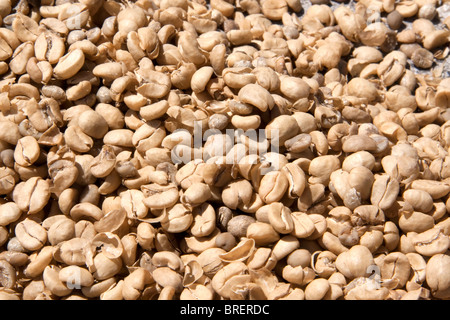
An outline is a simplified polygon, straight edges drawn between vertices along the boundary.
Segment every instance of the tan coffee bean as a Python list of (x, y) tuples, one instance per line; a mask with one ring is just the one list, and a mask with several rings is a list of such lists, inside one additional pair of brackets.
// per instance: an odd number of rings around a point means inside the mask
[(33, 277), (31, 278), (37, 277), (43, 273), (45, 269), (49, 265), (53, 258), (53, 254), (55, 251), (54, 247), (48, 246), (44, 246), (39, 252), (34, 259), (34, 260), (29, 263), (24, 271), (24, 273), (29, 277)]
[(4, 260), (0, 260), (0, 282), (4, 288), (9, 289), (13, 288), (15, 286), (16, 282), (16, 271), (12, 265), (8, 262)]
[(0, 134), (0, 140), (11, 144), (16, 145), (18, 140), (22, 137), (21, 136), (18, 125), (17, 124), (7, 120), (4, 120), (0, 121), (0, 129), (1, 127)]
[(15, 202), (8, 202), (1, 205), (0, 206), (0, 225), (2, 226), (6, 226), (18, 220), (19, 220), (20, 216), (21, 216), (22, 212), (19, 208)]
[(166, 186), (162, 186), (157, 184), (148, 184), (150, 185), (145, 185), (141, 187), (143, 193), (145, 197), (143, 201), (145, 205), (149, 208), (154, 209), (161, 209), (173, 206), (179, 199), (179, 195), (178, 190), (176, 186), (170, 184)]
[(116, 129), (114, 130), (109, 131), (104, 135), (103, 140), (104, 144), (121, 147), (133, 147), (132, 139), (133, 133), (133, 131), (128, 129)]
[(288, 187), (288, 180), (286, 176), (283, 172), (279, 171), (272, 171), (262, 177), (262, 178), (258, 192), (262, 200), (266, 203), (271, 203), (279, 201), (284, 195)]
[(370, 266), (374, 265), (373, 257), (368, 248), (364, 247), (365, 246), (356, 245), (346, 252), (339, 254), (336, 260), (336, 266), (339, 271), (346, 277), (350, 279), (356, 278), (360, 276), (364, 276), (370, 273), (369, 268)]
[(276, 202), (269, 205), (268, 214), (268, 219), (272, 227), (278, 232), (282, 234), (286, 234), (291, 233), (294, 229), (294, 223), (291, 216), (291, 210), (283, 205), (281, 202)]
[(65, 47), (63, 39), (55, 34), (51, 32), (44, 32), (39, 34), (34, 44), (35, 50), (35, 54), (36, 58), (40, 61), (48, 61), (52, 65), (56, 64), (59, 60), (64, 54)]
[(437, 228), (432, 228), (428, 230), (418, 234), (413, 237), (413, 242), (415, 250), (420, 254), (424, 256), (432, 256), (436, 254), (445, 253), (450, 245), (450, 239), (447, 235), (443, 234), (441, 230)]
[(61, 220), (53, 224), (52, 225), (48, 230), (48, 240), (52, 245), (56, 245), (64, 241), (69, 240), (75, 237), (75, 222), (70, 219), (61, 219)]
[(18, 39), (23, 42), (30, 41), (35, 41), (38, 35), (38, 23), (29, 17), (20, 13), (21, 14), (18, 14), (14, 20), (13, 25), (13, 30), (16, 34)]
[(103, 117), (108, 124), (109, 128), (112, 129), (122, 129), (124, 126), (125, 122), (124, 118), (124, 114), (117, 108), (107, 103), (100, 103), (95, 106), (95, 111)]
[(59, 60), (53, 71), (56, 78), (58, 79), (65, 80), (73, 76), (80, 70), (84, 63), (85, 57), (83, 51), (79, 49), (75, 49), (62, 57)]
[(28, 250), (34, 251), (39, 249), (43, 247), (47, 240), (47, 231), (40, 225), (36, 222), (30, 219), (26, 219), (18, 224), (15, 229), (15, 233), (19, 241), (24, 248)]
[(280, 238), (280, 239), (274, 246), (272, 254), (277, 261), (284, 258), (285, 257), (290, 255), (291, 253), (299, 248), (300, 244), (298, 240), (295, 236), (289, 235), (287, 235)]
[(27, 71), (27, 67), (28, 61), (32, 58), (34, 54), (34, 50), (32, 42), (26, 42), (17, 47), (13, 54), (12, 58), (9, 64), (10, 70), (17, 74), (23, 74)]
[(146, 249), (151, 249), (155, 246), (154, 242), (156, 235), (156, 231), (151, 224), (147, 223), (141, 223), (138, 225), (137, 232), (137, 238), (138, 244), (142, 247)]
[(247, 237), (255, 240), (255, 244), (262, 246), (275, 242), (280, 239), (279, 235), (270, 224), (265, 223), (261, 222), (254, 222), (248, 226), (246, 235)]
[(102, 139), (108, 131), (108, 125), (104, 118), (98, 113), (93, 110), (91, 110), (82, 113), (79, 117), (78, 121), (78, 125), (82, 131), (91, 137), (97, 139)]
[(260, 86), (255, 84), (248, 84), (244, 86), (239, 90), (239, 100), (244, 103), (247, 103), (251, 105), (256, 107), (262, 111), (264, 111), (272, 109), (274, 105), (274, 101), (273, 98), (267, 90)]
[(42, 210), (48, 202), (50, 198), (49, 182), (39, 177), (33, 177), (28, 180), (24, 182), (19, 183), (15, 188), (12, 196), (15, 203), (19, 206), (20, 210), (33, 214), (38, 212)]
[(88, 202), (83, 202), (85, 203), (79, 203), (72, 207), (70, 211), (70, 216), (76, 221), (82, 220), (82, 219), (90, 221), (95, 221), (93, 222), (100, 220), (103, 216), (104, 214), (101, 209), (94, 205)]
[(53, 266), (47, 266), (44, 271), (43, 276), (43, 280), (45, 285), (51, 292), (51, 293), (61, 297), (69, 295), (72, 292), (73, 288), (70, 288), (59, 279), (60, 268), (52, 265)]
[(432, 295), (437, 298), (447, 298), (449, 294), (449, 282), (448, 275), (445, 271), (448, 265), (450, 260), (448, 254), (436, 254), (428, 260), (426, 267), (426, 282), (430, 287)]
[(35, 138), (27, 136), (20, 139), (17, 143), (14, 153), (14, 160), (20, 165), (25, 166), (29, 166), (33, 164), (39, 157), (40, 153), (40, 148)]
[(76, 266), (69, 266), (61, 269), (59, 273), (59, 280), (66, 284), (69, 288), (81, 289), (81, 287), (90, 287), (94, 282), (94, 278), (90, 272), (87, 269)]

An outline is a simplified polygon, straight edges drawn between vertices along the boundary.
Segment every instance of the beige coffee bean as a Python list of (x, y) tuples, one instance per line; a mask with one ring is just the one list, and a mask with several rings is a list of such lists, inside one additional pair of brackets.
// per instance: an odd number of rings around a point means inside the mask
[(152, 99), (157, 99), (161, 98), (166, 95), (170, 91), (171, 85), (170, 77), (168, 75), (161, 72), (153, 71), (150, 70), (143, 76), (146, 82), (137, 88), (137, 92), (143, 96)]
[(262, 111), (270, 110), (274, 107), (274, 102), (273, 98), (268, 91), (259, 85), (251, 83), (244, 86), (240, 89), (238, 94), (240, 102), (249, 104), (257, 108)]
[(61, 259), (61, 261), (68, 265), (76, 265), (81, 266), (86, 264), (88, 258), (92, 253), (90, 246), (90, 240), (83, 238), (78, 237), (65, 241), (60, 245), (59, 250), (54, 254)]
[(291, 216), (291, 210), (280, 202), (276, 202), (269, 205), (268, 212), (267, 216), (270, 224), (276, 231), (282, 234), (287, 234), (291, 233), (294, 229), (294, 223)]
[(84, 133), (95, 139), (102, 139), (108, 131), (108, 125), (106, 121), (100, 114), (93, 110), (82, 112), (78, 119), (78, 125)]
[(0, 260), (0, 282), (5, 289), (12, 289), (16, 284), (16, 271), (12, 265), (8, 262), (4, 260)]
[(124, 126), (125, 122), (125, 118), (123, 113), (117, 108), (107, 103), (100, 103), (95, 106), (95, 111), (103, 117), (108, 124), (109, 128), (112, 129), (122, 129)]
[(309, 148), (312, 142), (312, 138), (310, 134), (304, 133), (295, 136), (285, 141), (284, 144), (288, 151), (295, 152), (300, 152), (304, 151)]
[(14, 201), (22, 211), (32, 214), (36, 213), (42, 210), (48, 202), (50, 198), (50, 190), (49, 182), (39, 177), (33, 177), (24, 182), (20, 182), (15, 188), (13, 192), (12, 197)]
[(45, 285), (51, 292), (53, 294), (60, 297), (66, 296), (70, 294), (74, 288), (70, 288), (63, 283), (59, 278), (59, 274), (61, 270), (59, 267), (53, 265), (51, 266), (47, 266), (44, 271), (43, 274), (43, 280)]
[(120, 192), (121, 204), (122, 208), (124, 209), (129, 219), (138, 218), (143, 218), (147, 215), (148, 211), (148, 206), (147, 208), (143, 202), (145, 197), (143, 192), (139, 190), (127, 190), (121, 193)]
[(152, 209), (161, 209), (170, 207), (174, 205), (178, 201), (179, 197), (178, 188), (172, 184), (168, 184), (167, 186), (163, 186), (156, 184), (151, 184), (147, 185), (142, 185), (141, 189), (145, 197), (143, 201), (146, 206)]
[(26, 71), (30, 76), (31, 79), (36, 82), (45, 84), (49, 82), (51, 78), (53, 73), (53, 69), (50, 63), (46, 61), (38, 61), (38, 59), (34, 57), (33, 57), (28, 60), (28, 61), (26, 65)]
[(12, 223), (18, 220), (22, 214), (22, 212), (15, 202), (7, 202), (1, 205), (0, 206), (0, 226), (7, 226)]
[(423, 232), (431, 228), (433, 228), (434, 224), (434, 218), (430, 215), (417, 211), (411, 212), (403, 212), (399, 213), (398, 225), (403, 232)]
[(41, 225), (34, 221), (27, 218), (16, 225), (15, 230), (15, 234), (20, 243), (25, 249), (33, 251), (37, 250), (43, 247), (47, 240), (47, 232)]
[(150, 105), (141, 107), (139, 111), (139, 113), (143, 119), (149, 121), (157, 119), (161, 117), (165, 114), (169, 107), (169, 103), (165, 100), (161, 100), (161, 101), (154, 103)]
[(125, 66), (122, 64), (118, 62), (107, 62), (98, 65), (92, 70), (93, 74), (98, 77), (113, 81), (113, 80), (123, 76), (125, 73)]
[(70, 288), (81, 289), (81, 287), (90, 287), (94, 282), (94, 278), (90, 272), (86, 269), (78, 266), (69, 266), (61, 269), (59, 273), (59, 280), (66, 284), (67, 287)]
[(70, 219), (62, 219), (52, 224), (48, 230), (48, 240), (52, 245), (56, 245), (64, 241), (69, 240), (75, 237), (75, 222)]
[(413, 206), (414, 210), (415, 210), (426, 213), (432, 210), (433, 206), (433, 200), (431, 196), (426, 192), (422, 190), (418, 190), (410, 189), (404, 192), (403, 195), (404, 200), (406, 201)]
[(17, 74), (24, 74), (27, 70), (27, 64), (29, 60), (33, 57), (34, 51), (33, 45), (32, 42), (25, 42), (18, 46), (14, 52), (11, 60), (9, 64), (10, 70)]
[(414, 189), (422, 190), (428, 192), (432, 198), (436, 200), (437, 199), (441, 198), (448, 194), (450, 191), (450, 186), (447, 185), (439, 181), (420, 179), (418, 179), (413, 181), (411, 187)]
[(426, 281), (430, 288), (431, 292), (434, 297), (439, 298), (446, 299), (449, 295), (449, 291), (450, 283), (448, 275), (445, 271), (449, 265), (450, 261), (448, 254), (436, 254), (428, 260), (426, 267)]
[(375, 141), (369, 137), (365, 135), (353, 135), (346, 138), (343, 142), (342, 149), (344, 152), (348, 152), (369, 151), (375, 151), (377, 146)]
[(144, 289), (145, 285), (151, 284), (154, 280), (151, 275), (149, 271), (143, 268), (139, 268), (129, 274), (124, 280), (124, 285), (122, 291), (125, 300), (137, 300), (141, 295)]
[(97, 280), (104, 280), (109, 278), (117, 274), (120, 270), (122, 266), (122, 261), (119, 256), (119, 258), (108, 258), (106, 254), (101, 252), (94, 256), (92, 269), (95, 270), (92, 275)]
[(365, 276), (370, 273), (369, 267), (375, 265), (372, 254), (366, 246), (356, 245), (349, 249), (349, 250), (338, 255), (336, 261), (336, 267), (346, 278), (350, 279), (354, 279), (358, 277)]
[[(122, 292), (123, 288), (124, 280), (120, 280), (116, 282), (116, 278), (109, 278), (114, 280), (114, 282), (108, 287), (99, 295), (101, 301), (102, 300), (123, 300), (123, 296)], [(107, 280), (102, 281), (106, 283)]]
[(173, 270), (167, 267), (159, 267), (161, 268), (156, 268), (153, 272), (153, 277), (156, 282), (161, 286), (163, 287), (167, 287), (169, 286), (174, 288), (176, 292), (181, 292), (183, 287), (182, 286), (182, 276)]
[(279, 201), (283, 197), (285, 193), (288, 188), (289, 183), (287, 178), (285, 174), (281, 171), (271, 171), (263, 176), (261, 180), (260, 185), (258, 192), (262, 200), (266, 203), (271, 203)]
[(190, 227), (190, 231), (194, 236), (201, 237), (210, 235), (216, 227), (216, 214), (213, 206), (206, 202), (201, 205), (194, 208), (192, 212), (193, 214), (193, 223)]
[(17, 14), (13, 22), (13, 30), (17, 36), (18, 39), (23, 42), (30, 41), (35, 41), (37, 37), (38, 33), (38, 25), (36, 21), (27, 16), (20, 13), (21, 14)]
[(284, 165), (281, 170), (286, 176), (288, 180), (289, 186), (287, 192), (288, 197), (293, 198), (301, 196), (306, 186), (306, 176), (303, 170), (297, 164), (291, 163), (287, 163), (289, 164)]
[(291, 235), (288, 235), (281, 237), (279, 241), (274, 245), (272, 253), (274, 259), (278, 261), (290, 255), (291, 253), (299, 248), (300, 244), (299, 240), (295, 237)]
[(285, 144), (285, 141), (293, 137), (297, 134), (300, 129), (298, 126), (297, 121), (293, 117), (286, 115), (280, 115), (273, 120), (266, 126), (265, 131), (267, 139), (269, 139), (273, 145), (280, 146)]
[(420, 254), (424, 256), (433, 256), (437, 254), (444, 253), (446, 252), (450, 244), (450, 238), (442, 232), (442, 230), (438, 228), (433, 228), (418, 234), (414, 235), (413, 240), (414, 247), (416, 251)]
[(90, 136), (83, 132), (83, 131), (78, 125), (74, 125), (67, 128), (64, 134), (64, 138), (68, 146), (75, 151), (80, 152), (86, 152), (90, 150), (94, 144), (93, 140)]
[(140, 152), (144, 153), (150, 149), (159, 147), (166, 135), (165, 132), (161, 126), (161, 122), (158, 120), (152, 120), (154, 121), (149, 121), (139, 127), (134, 133), (132, 137), (132, 143)]
[(148, 250), (154, 248), (154, 242), (156, 235), (156, 231), (151, 224), (147, 223), (141, 223), (138, 225), (137, 232), (137, 240), (140, 246)]
[(300, 99), (308, 97), (311, 89), (307, 82), (299, 78), (287, 76), (282, 76), (284, 77), (280, 77), (280, 91), (289, 99), (296, 101)]
[(375, 159), (373, 155), (366, 151), (361, 151), (348, 155), (350, 156), (346, 157), (342, 163), (342, 169), (345, 171), (350, 172), (352, 168), (360, 166), (364, 166), (370, 170), (372, 170), (375, 164)]
[(7, 194), (14, 190), (17, 178), (17, 174), (10, 168), (0, 168), (0, 193), (3, 194)]
[(250, 130), (254, 130), (258, 129), (261, 123), (261, 119), (259, 115), (255, 115), (243, 116), (236, 114), (231, 117), (231, 122), (233, 126), (239, 129), (241, 129), (245, 131)]
[(330, 177), (332, 173), (340, 168), (340, 162), (338, 158), (334, 156), (329, 155), (325, 155), (313, 159), (309, 166), (309, 173), (312, 177), (309, 180), (309, 182), (314, 184), (317, 183), (328, 184)]
[(57, 35), (51, 32), (44, 32), (39, 34), (34, 43), (34, 49), (36, 58), (40, 61), (48, 61), (52, 65), (57, 64), (61, 57), (63, 57), (65, 48), (64, 40)]
[(367, 99), (367, 101), (371, 102), (376, 101), (378, 95), (377, 91), (376, 86), (369, 81), (365, 79), (358, 77), (356, 77), (348, 82), (347, 87), (348, 94), (360, 98)]
[(28, 286), (24, 288), (23, 296), (23, 300), (37, 300), (45, 291), (45, 285), (43, 281), (44, 280), (32, 280)]
[[(125, 234), (129, 231), (129, 227), (127, 221), (127, 216), (125, 211), (121, 209), (113, 209), (109, 211), (99, 220), (95, 222), (91, 226), (94, 230), (96, 232), (100, 233), (105, 232), (109, 232), (115, 234), (119, 236), (123, 236)], [(80, 223), (81, 221), (77, 222)]]
[(53, 258), (53, 254), (55, 251), (54, 247), (48, 246), (44, 246), (37, 254), (33, 261), (32, 261), (28, 264), (24, 270), (24, 274), (25, 274), (29, 277), (33, 278), (37, 277), (43, 273), (46, 267), (48, 267)]
[(95, 205), (88, 202), (83, 202), (85, 203), (79, 203), (73, 206), (70, 211), (70, 215), (72, 219), (76, 221), (83, 220), (87, 220), (93, 222), (100, 220), (104, 215), (104, 214), (100, 208)]
[(114, 129), (116, 130), (111, 130), (106, 133), (103, 138), (104, 145), (105, 144), (120, 147), (133, 147), (132, 139), (133, 133), (133, 131), (128, 129)]
[(39, 157), (40, 153), (40, 148), (38, 143), (35, 138), (30, 136), (26, 136), (18, 140), (14, 153), (14, 160), (20, 165), (25, 166), (29, 166), (33, 164)]
[(303, 212), (296, 211), (291, 213), (291, 215), (294, 227), (294, 228), (291, 234), (299, 238), (305, 238), (311, 235), (312, 235), (315, 230), (315, 224), (307, 214)]
[(0, 140), (10, 144), (16, 145), (18, 140), (22, 137), (17, 124), (12, 122), (5, 119), (0, 121), (0, 129), (1, 127), (0, 133)]
[(85, 97), (91, 92), (92, 86), (90, 82), (86, 80), (82, 81), (75, 85), (70, 87), (66, 90), (66, 98), (70, 101), (74, 101), (79, 100)]
[(236, 209), (241, 205), (250, 203), (253, 192), (253, 188), (248, 180), (242, 179), (233, 181), (226, 186), (222, 191), (222, 201), (228, 208), (232, 209)]
[(95, 178), (90, 171), (90, 165), (92, 162), (94, 158), (92, 155), (88, 154), (82, 154), (78, 155), (78, 153), (75, 157), (75, 165), (78, 170), (78, 176), (76, 182), (78, 184), (82, 186), (85, 186), (89, 184), (93, 184), (96, 180), (96, 176)]
[(202, 204), (206, 201), (210, 199), (211, 195), (211, 191), (208, 185), (203, 183), (194, 183), (189, 187), (188, 187), (180, 198), (180, 201), (185, 205), (189, 207), (195, 207)]
[(402, 288), (409, 279), (411, 266), (408, 258), (405, 254), (398, 252), (393, 252), (384, 257), (382, 265), (380, 269), (382, 279), (392, 279), (398, 281), (397, 287)]
[(191, 211), (182, 204), (178, 203), (170, 209), (168, 211), (167, 217), (161, 221), (161, 225), (163, 229), (169, 232), (173, 233), (177, 233), (185, 231), (190, 227), (193, 221), (193, 216)]
[(271, 225), (266, 223), (260, 222), (254, 222), (248, 226), (246, 235), (247, 237), (255, 240), (255, 244), (259, 246), (264, 246), (275, 242), (279, 240), (280, 238), (279, 234), (274, 229)]
[(370, 200), (373, 205), (377, 205), (383, 210), (390, 208), (393, 204), (398, 194), (399, 190), (399, 184), (396, 179), (392, 179), (386, 175), (377, 175), (373, 184), (372, 189)]
[(330, 285), (328, 281), (326, 279), (322, 279), (318, 278), (320, 279), (315, 279), (308, 284), (305, 289), (305, 300), (320, 300), (324, 298), (327, 293), (330, 289)]
[(314, 278), (314, 270), (308, 267), (302, 268), (301, 266), (293, 267), (289, 265), (287, 265), (283, 268), (282, 273), (283, 280), (284, 279), (299, 286), (303, 286), (311, 282)]
[(85, 57), (83, 51), (79, 49), (75, 49), (67, 54), (60, 58), (53, 71), (56, 78), (61, 80), (65, 80), (75, 75), (80, 70), (84, 63)]
[(116, 163), (116, 156), (114, 153), (113, 148), (107, 145), (104, 145), (101, 150), (99, 154), (95, 157), (90, 167), (90, 171), (94, 176), (98, 178), (102, 178), (107, 176), (114, 170)]

